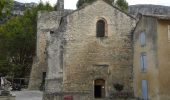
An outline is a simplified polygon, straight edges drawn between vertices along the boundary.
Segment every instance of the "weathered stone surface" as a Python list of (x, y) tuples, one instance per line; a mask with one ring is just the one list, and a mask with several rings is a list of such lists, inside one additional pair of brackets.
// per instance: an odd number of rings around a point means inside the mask
[(138, 13), (145, 14), (151, 14), (166, 15), (170, 15), (170, 7), (168, 6), (154, 5), (147, 5), (143, 4), (145, 5), (133, 5), (129, 6), (129, 13), (136, 16)]
[[(59, 27), (54, 34), (50, 34), (47, 40), (47, 63), (48, 69), (46, 83), (46, 92), (56, 93), (68, 92), (68, 94), (74, 92), (80, 93), (83, 92), (88, 92), (89, 99), (85, 96), (75, 100), (91, 100), (94, 98), (94, 81), (97, 79), (101, 79), (105, 80), (106, 84), (105, 85), (106, 96), (107, 98), (114, 88), (112, 84), (119, 83), (124, 85), (124, 91), (132, 92), (133, 88), (132, 83), (133, 83), (132, 76), (132, 67), (133, 63), (132, 58), (132, 32), (136, 24), (136, 20), (132, 17), (128, 15), (109, 5), (102, 0), (98, 0), (92, 4), (87, 6), (68, 15), (62, 18), (61, 23)], [(96, 37), (96, 22), (101, 19), (105, 19), (107, 27), (106, 30), (106, 37), (101, 37), (103, 38)], [(58, 96), (54, 96), (52, 100), (55, 100), (54, 98)], [(61, 99), (56, 99), (57, 100)]]
[(37, 28), (38, 32), (37, 30), (37, 42), (36, 57), (34, 61), (34, 64), (33, 64), (31, 73), (29, 85), (29, 89), (39, 89), (40, 86), (42, 82), (42, 74), (44, 71), (45, 73), (47, 69), (46, 56), (46, 48), (47, 44), (46, 42), (47, 38), (50, 33), (50, 31), (54, 31), (59, 25), (60, 19), (61, 19), (61, 15), (57, 13), (60, 13), (56, 11), (53, 12), (39, 12), (38, 20), (37, 24), (38, 22)]
[[(112, 95), (117, 92), (113, 85), (117, 83), (122, 84), (124, 87), (122, 93), (133, 94), (137, 97), (141, 98), (141, 80), (145, 79), (149, 81), (149, 99), (158, 100), (169, 100), (169, 88), (167, 87), (170, 82), (168, 78), (165, 78), (169, 70), (169, 64), (164, 62), (164, 56), (167, 62), (169, 61), (169, 44), (166, 40), (167, 34), (167, 28), (170, 23), (166, 21), (170, 19), (168, 17), (160, 16), (154, 17), (154, 15), (142, 19), (138, 22), (138, 26), (136, 26), (136, 20), (128, 14), (122, 12), (118, 9), (104, 2), (104, 0), (96, 0), (95, 2), (80, 9), (73, 11), (67, 10), (63, 10), (63, 5), (61, 10), (53, 12), (43, 12), (39, 14), (38, 21), (37, 46), (37, 56), (33, 65), (29, 87), (34, 89), (39, 87), (42, 81), (42, 72), (47, 72), (46, 82), (45, 83), (44, 100), (62, 100), (64, 96), (73, 96), (74, 100), (95, 100), (94, 95), (95, 79), (101, 79), (105, 81), (102, 88), (105, 92), (105, 98), (99, 100), (109, 100), (109, 98), (117, 100), (123, 100), (124, 98), (117, 99)], [(147, 17), (151, 14), (164, 14), (169, 15), (170, 10), (169, 7), (146, 5), (138, 5), (136, 6), (130, 6), (130, 14), (137, 15), (137, 13), (148, 14)], [(139, 60), (141, 52), (146, 52), (147, 54), (149, 65), (148, 64), (149, 69), (148, 73), (144, 74), (140, 72), (140, 60)], [(96, 25), (97, 21), (102, 19), (106, 24), (105, 37), (96, 37)], [(147, 32), (147, 44), (143, 49), (139, 44), (139, 34), (143, 31)], [(132, 95), (128, 100), (134, 100)], [(161, 48), (158, 52), (158, 44)], [(168, 45), (166, 49), (164, 44)], [(63, 4), (62, 0), (59, 1)]]
[(72, 96), (73, 98), (73, 100), (91, 100), (89, 96), (89, 93), (85, 92), (62, 92), (56, 93), (58, 92), (54, 93), (44, 93), (44, 97), (43, 100), (64, 100), (64, 96)]
[(48, 39), (50, 39), (50, 34), (54, 33), (55, 30), (57, 30), (61, 22), (61, 17), (66, 15), (72, 12), (72, 10), (64, 10), (64, 1), (62, 0), (58, 0), (58, 11), (46, 12), (48, 11), (41, 11), (38, 13), (37, 32), (37, 43), (36, 52), (36, 56), (34, 60), (34, 62), (32, 66), (32, 69), (30, 77), (29, 85), (28, 89), (32, 90), (36, 90), (40, 89), (40, 86), (41, 88), (43, 84), (42, 80), (43, 76), (43, 72), (47, 73), (47, 65), (48, 67), (47, 60), (47, 48), (50, 43), (49, 44)]

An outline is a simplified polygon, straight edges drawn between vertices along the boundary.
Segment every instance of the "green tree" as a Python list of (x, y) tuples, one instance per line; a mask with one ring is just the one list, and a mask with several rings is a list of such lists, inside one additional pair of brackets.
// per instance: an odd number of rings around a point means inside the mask
[(128, 2), (125, 0), (116, 0), (115, 5), (122, 10), (126, 12), (128, 11)]
[[(76, 4), (77, 8), (79, 8), (84, 4), (86, 3), (89, 4), (97, 0), (78, 0), (77, 5)], [(112, 0), (106, 0), (106, 2), (109, 2), (107, 3), (112, 4)]]
[[(5, 13), (8, 13), (9, 15), (9, 10), (13, 2), (13, 0), (0, 0), (0, 18), (2, 16), (3, 12), (4, 9)], [(6, 9), (5, 10), (5, 8), (6, 8)]]
[(36, 41), (37, 25), (37, 15), (38, 11), (43, 10), (51, 11), (53, 8), (49, 3), (43, 4), (41, 1), (36, 7), (29, 9), (26, 10), (24, 14), (24, 16), (19, 16), (13, 17), (4, 24), (0, 26), (0, 49), (3, 49), (1, 50), (0, 59), (0, 73), (3, 73), (8, 75), (12, 75), (15, 77), (23, 77), (28, 76), (30, 71), (33, 60), (33, 58), (35, 54)]

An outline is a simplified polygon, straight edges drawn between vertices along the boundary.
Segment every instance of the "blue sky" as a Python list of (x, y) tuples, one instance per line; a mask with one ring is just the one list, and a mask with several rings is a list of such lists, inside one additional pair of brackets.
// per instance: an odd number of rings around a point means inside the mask
[[(150, 4), (163, 5), (170, 6), (170, 0), (128, 0), (126, 1), (130, 4), (128, 5), (141, 4)], [(65, 0), (65, 8), (68, 9), (76, 9), (76, 4), (78, 0)], [(38, 3), (40, 0), (17, 0), (15, 1), (24, 2), (34, 2)], [(49, 2), (53, 5), (54, 4), (58, 1), (56, 0), (41, 0), (44, 2), (48, 1)]]

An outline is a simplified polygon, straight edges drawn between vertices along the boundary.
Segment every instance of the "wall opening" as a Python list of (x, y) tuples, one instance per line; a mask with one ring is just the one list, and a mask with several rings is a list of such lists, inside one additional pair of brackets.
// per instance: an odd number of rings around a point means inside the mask
[(46, 76), (46, 72), (43, 72), (42, 75), (42, 82), (40, 88), (39, 86), (40, 90), (44, 90), (45, 88), (45, 82)]
[(97, 33), (96, 34), (97, 37), (105, 37), (106, 27), (106, 22), (103, 20), (99, 20), (97, 21), (96, 30)]
[(43, 72), (42, 75), (42, 83), (45, 83), (46, 73), (47, 72)]
[(105, 96), (105, 80), (101, 79), (97, 79), (96, 81), (95, 79), (94, 86), (94, 97), (97, 98), (104, 98)]

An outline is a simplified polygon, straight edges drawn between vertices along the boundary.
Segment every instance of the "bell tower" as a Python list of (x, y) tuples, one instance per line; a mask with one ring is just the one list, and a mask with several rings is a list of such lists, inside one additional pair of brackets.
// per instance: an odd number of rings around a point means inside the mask
[(112, 5), (115, 5), (115, 0), (112, 0)]
[(57, 3), (57, 11), (59, 11), (63, 12), (64, 10), (64, 0), (58, 0)]

